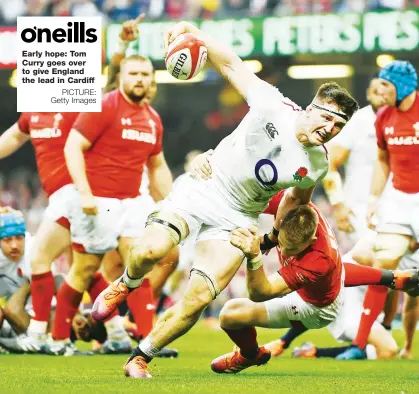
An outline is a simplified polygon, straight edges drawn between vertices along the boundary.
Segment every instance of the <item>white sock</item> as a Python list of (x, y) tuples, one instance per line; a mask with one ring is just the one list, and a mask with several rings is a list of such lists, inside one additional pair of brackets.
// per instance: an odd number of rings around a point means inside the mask
[(118, 315), (103, 323), (105, 324), (104, 325), (108, 335), (108, 339), (111, 341), (118, 342), (124, 340), (129, 339), (129, 337), (124, 328), (123, 323), (123, 317)]
[(144, 279), (143, 277), (141, 278), (134, 279), (129, 277), (128, 272), (128, 267), (126, 267), (122, 276), (122, 280), (128, 288), (134, 289), (140, 287)]
[(152, 358), (153, 358), (159, 353), (161, 349), (153, 346), (149, 338), (150, 337), (146, 337), (140, 344), (138, 347), (143, 353)]
[(38, 335), (46, 334), (47, 330), (48, 322), (38, 321), (31, 319), (30, 322), (29, 326), (27, 330), (29, 334), (40, 334)]
[(370, 344), (367, 344), (366, 349), (367, 359), (372, 360), (378, 359), (377, 358), (377, 352), (375, 346)]

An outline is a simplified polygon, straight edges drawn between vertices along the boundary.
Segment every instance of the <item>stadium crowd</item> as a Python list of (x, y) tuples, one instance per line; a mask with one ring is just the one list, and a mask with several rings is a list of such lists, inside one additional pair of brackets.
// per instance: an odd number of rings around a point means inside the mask
[(0, 25), (4, 24), (15, 25), (17, 16), (103, 16), (104, 22), (119, 21), (135, 18), (140, 12), (145, 12), (150, 19), (210, 18), (215, 17), (231, 17), (269, 15), (279, 16), (314, 13), (345, 12), (362, 12), (372, 10), (379, 10), (402, 9), (419, 5), (419, 0), (268, 0), (1, 0), (0, 5)]

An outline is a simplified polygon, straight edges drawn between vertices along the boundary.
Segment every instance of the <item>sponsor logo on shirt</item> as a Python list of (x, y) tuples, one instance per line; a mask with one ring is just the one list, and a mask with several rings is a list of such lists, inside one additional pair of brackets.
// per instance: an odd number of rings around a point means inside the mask
[(128, 125), (129, 126), (133, 125), (132, 124), (132, 122), (130, 118), (121, 118), (121, 124), (124, 126)]
[(32, 115), (30, 121), (32, 123), (38, 123), (39, 119), (39, 116), (35, 115)]
[(277, 130), (273, 124), (274, 123), (267, 123), (264, 128), (265, 132), (269, 138), (271, 140), (272, 140), (279, 134)]
[(394, 127), (385, 127), (384, 133), (386, 134), (384, 135), (393, 135), (394, 133)]
[(390, 145), (419, 145), (419, 136), (408, 136), (404, 137), (403, 136), (399, 137), (390, 137), (387, 142)]
[(61, 137), (62, 133), (60, 129), (56, 128), (45, 128), (43, 129), (31, 129), (30, 134), (31, 138), (36, 139), (45, 139), (56, 138)]
[(131, 129), (123, 129), (122, 132), (122, 139), (130, 140), (148, 143), (153, 145), (156, 144), (156, 135), (145, 132), (141, 132), (137, 130)]

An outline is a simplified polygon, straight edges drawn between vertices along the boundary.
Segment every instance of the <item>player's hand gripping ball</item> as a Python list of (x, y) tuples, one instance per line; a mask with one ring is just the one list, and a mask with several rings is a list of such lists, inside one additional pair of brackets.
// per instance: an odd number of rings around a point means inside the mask
[(185, 33), (180, 35), (167, 47), (167, 55), (165, 61), (168, 72), (174, 77), (180, 80), (188, 80), (198, 75), (206, 63), (207, 57), (207, 49), (204, 42), (195, 35), (190, 33)]

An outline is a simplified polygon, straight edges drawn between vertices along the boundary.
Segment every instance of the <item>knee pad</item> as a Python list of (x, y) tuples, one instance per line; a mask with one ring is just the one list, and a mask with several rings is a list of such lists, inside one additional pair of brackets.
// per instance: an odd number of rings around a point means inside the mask
[(176, 246), (186, 238), (189, 234), (189, 229), (187, 224), (185, 220), (181, 217), (173, 212), (157, 211), (149, 215), (146, 222), (146, 227), (157, 224), (164, 226), (168, 231), (173, 241)]
[(190, 272), (190, 277), (192, 274), (196, 274), (200, 276), (205, 280), (207, 284), (213, 299), (214, 301), (218, 295), (219, 295), (221, 291), (216, 280), (212, 275), (195, 268), (191, 268), (193, 269)]
[(408, 236), (396, 234), (379, 233), (376, 238), (374, 249), (374, 255), (376, 259), (383, 261), (397, 261), (407, 252), (410, 240)]

